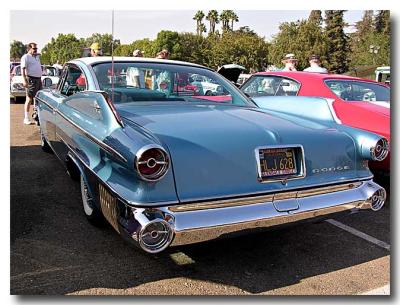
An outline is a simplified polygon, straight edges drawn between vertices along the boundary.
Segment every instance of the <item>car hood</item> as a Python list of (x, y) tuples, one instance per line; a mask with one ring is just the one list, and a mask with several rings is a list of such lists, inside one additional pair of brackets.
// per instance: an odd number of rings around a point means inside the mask
[[(344, 180), (357, 178), (355, 159), (356, 155), (354, 142), (350, 137), (336, 130), (317, 124), (312, 125), (300, 124), (264, 113), (255, 108), (239, 107), (228, 105), (192, 104), (188, 103), (172, 104), (162, 103), (130, 103), (117, 105), (117, 110), (126, 123), (146, 130), (142, 132), (150, 132), (169, 150), (179, 200), (187, 202), (200, 199), (244, 195), (321, 184), (338, 182)], [(257, 164), (255, 154), (255, 148), (276, 145), (290, 145), (302, 144), (304, 149), (307, 175), (304, 179), (290, 180), (285, 186), (280, 182), (263, 183), (257, 182)], [(324, 168), (345, 167), (349, 170), (313, 173), (313, 170)]]

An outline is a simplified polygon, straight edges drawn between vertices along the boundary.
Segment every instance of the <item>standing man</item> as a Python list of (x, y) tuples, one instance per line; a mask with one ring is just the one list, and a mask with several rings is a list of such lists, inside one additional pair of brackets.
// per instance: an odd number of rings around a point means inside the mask
[(319, 55), (312, 54), (309, 58), (310, 67), (307, 68), (302, 71), (308, 72), (325, 73), (325, 74), (328, 73), (327, 69), (320, 66), (320, 64), (321, 64)]
[(21, 72), (23, 79), (23, 85), (26, 89), (26, 100), (24, 108), (24, 119), (23, 123), (27, 125), (33, 124), (33, 122), (29, 120), (29, 110), (35, 96), (38, 91), (42, 89), (42, 81), (41, 83), (42, 69), (41, 64), (39, 56), (37, 52), (37, 43), (28, 43), (28, 49), (27, 54), (23, 55), (21, 59)]

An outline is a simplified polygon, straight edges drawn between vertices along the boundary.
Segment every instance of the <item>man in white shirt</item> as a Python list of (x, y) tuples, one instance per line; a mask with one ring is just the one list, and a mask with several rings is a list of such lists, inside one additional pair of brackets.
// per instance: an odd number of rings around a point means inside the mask
[[(129, 86), (131, 86), (139, 88), (145, 88), (145, 80), (144, 71), (139, 69), (135, 67), (129, 67), (127, 70), (126, 79), (128, 87)], [(133, 57), (143, 57), (143, 52), (138, 49), (133, 52)]]
[(307, 68), (302, 71), (309, 72), (322, 73), (326, 74), (328, 73), (327, 69), (320, 66), (321, 62), (320, 61), (320, 57), (317, 55), (314, 54), (309, 57), (309, 59), (310, 67)]
[(37, 43), (28, 43), (28, 49), (27, 54), (23, 55), (21, 59), (21, 72), (23, 79), (23, 85), (26, 89), (26, 100), (24, 108), (24, 119), (23, 123), (30, 126), (33, 122), (29, 120), (29, 112), (30, 106), (33, 102), (33, 99), (38, 91), (42, 89), (42, 81), (41, 83), (42, 69), (41, 64), (39, 56), (37, 52)]

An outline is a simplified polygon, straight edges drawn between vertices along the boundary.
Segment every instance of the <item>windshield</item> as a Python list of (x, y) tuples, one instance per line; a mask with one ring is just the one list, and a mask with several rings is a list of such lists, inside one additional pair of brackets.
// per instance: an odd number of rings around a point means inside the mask
[(390, 102), (390, 90), (388, 87), (374, 83), (358, 81), (338, 80), (327, 80), (325, 82), (329, 89), (335, 94), (342, 99), (348, 101), (355, 101), (374, 102), (379, 101)]
[(271, 75), (255, 75), (250, 78), (242, 85), (241, 90), (247, 94), (252, 97), (267, 96), (296, 96), (300, 88), (300, 84), (292, 79), (286, 78), (281, 76)]
[(254, 106), (251, 101), (247, 98), (232, 84), (215, 72), (202, 68), (173, 64), (133, 62), (120, 62), (114, 63), (114, 76), (112, 75), (111, 62), (94, 65), (93, 67), (100, 89), (112, 95), (112, 79), (114, 83), (114, 103), (136, 102), (167, 101), (206, 102), (213, 102), (224, 103), (247, 106)]

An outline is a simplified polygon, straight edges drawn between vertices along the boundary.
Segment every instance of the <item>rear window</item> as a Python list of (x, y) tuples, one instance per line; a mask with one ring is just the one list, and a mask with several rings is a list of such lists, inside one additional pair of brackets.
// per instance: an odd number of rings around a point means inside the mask
[(358, 101), (369, 102), (381, 101), (390, 102), (390, 90), (388, 87), (374, 83), (358, 81), (340, 80), (327, 80), (325, 82), (329, 89), (336, 95), (342, 99), (346, 101)]

